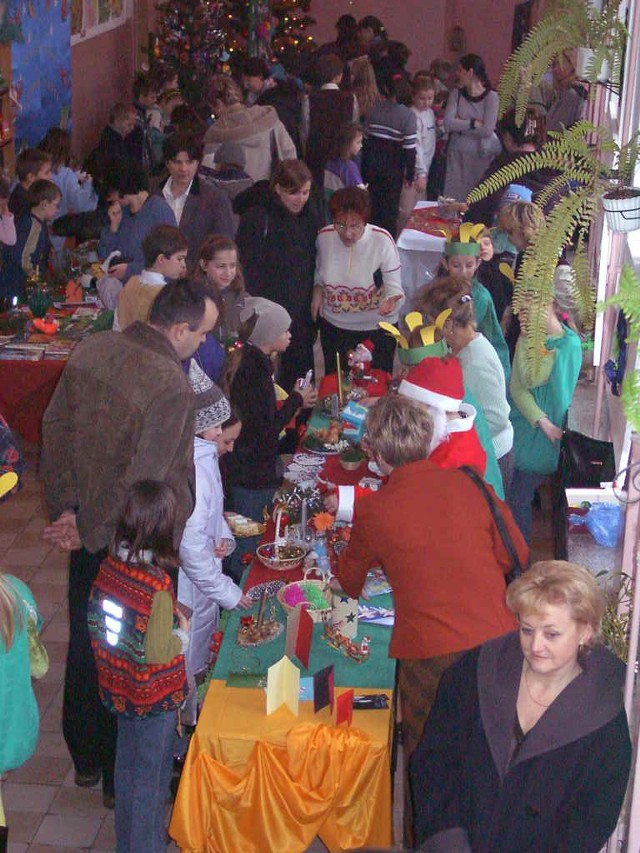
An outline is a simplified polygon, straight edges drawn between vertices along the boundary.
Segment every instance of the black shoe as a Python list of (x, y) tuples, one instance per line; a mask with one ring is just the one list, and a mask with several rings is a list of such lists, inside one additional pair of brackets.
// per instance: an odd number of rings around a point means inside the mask
[(95, 787), (99, 782), (102, 775), (102, 771), (98, 770), (94, 772), (82, 773), (76, 770), (74, 781), (77, 786), (87, 788)]
[(103, 803), (104, 807), (110, 810), (113, 810), (115, 806), (115, 794), (107, 792), (103, 792)]

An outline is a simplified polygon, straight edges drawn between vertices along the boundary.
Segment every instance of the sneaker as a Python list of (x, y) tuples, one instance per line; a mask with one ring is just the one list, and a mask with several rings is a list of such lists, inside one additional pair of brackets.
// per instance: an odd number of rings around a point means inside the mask
[(87, 788), (95, 787), (100, 781), (102, 774), (102, 770), (86, 773), (82, 773), (76, 770), (74, 779), (76, 786)]

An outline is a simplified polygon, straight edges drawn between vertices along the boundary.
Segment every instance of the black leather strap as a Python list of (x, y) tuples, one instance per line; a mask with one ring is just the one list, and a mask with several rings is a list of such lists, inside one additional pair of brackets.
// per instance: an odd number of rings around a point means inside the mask
[(516, 549), (502, 515), (489, 490), (483, 480), (471, 466), (461, 466), (459, 470), (463, 472), (476, 484), (483, 494), (488, 505), (494, 521), (502, 539), (504, 545), (512, 564), (512, 568), (506, 577), (507, 585), (523, 574), (524, 569), (520, 562)]

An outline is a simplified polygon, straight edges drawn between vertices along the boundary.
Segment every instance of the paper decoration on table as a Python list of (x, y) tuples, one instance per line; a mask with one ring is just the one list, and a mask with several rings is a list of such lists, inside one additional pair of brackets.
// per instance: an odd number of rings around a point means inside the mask
[(385, 626), (393, 626), (395, 617), (395, 610), (364, 604), (359, 604), (358, 609), (358, 618), (359, 622), (364, 623), (375, 624)]
[(341, 723), (346, 722), (349, 727), (352, 722), (354, 689), (349, 689), (336, 698), (336, 718), (335, 723), (338, 727)]
[(299, 705), (300, 671), (286, 655), (268, 669), (267, 674), (267, 689), (266, 714), (269, 715), (285, 704), (294, 715), (298, 717)]
[(381, 595), (391, 593), (391, 587), (382, 568), (374, 568), (369, 571), (366, 578), (362, 593), (367, 598), (372, 598)]
[(332, 714), (334, 707), (334, 666), (330, 665), (315, 673), (313, 677), (314, 689), (314, 712), (317, 713), (324, 707), (329, 706)]
[(287, 623), (285, 645), (285, 654), (289, 657), (296, 656), (303, 666), (308, 669), (313, 630), (313, 621), (305, 606), (299, 603), (287, 617)]
[(18, 476), (15, 472), (7, 472), (0, 476), (0, 497), (2, 497), (11, 491), (18, 483)]

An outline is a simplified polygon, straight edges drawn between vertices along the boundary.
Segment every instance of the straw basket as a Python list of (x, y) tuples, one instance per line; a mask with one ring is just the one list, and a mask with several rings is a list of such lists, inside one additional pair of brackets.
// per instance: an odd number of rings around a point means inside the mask
[(314, 568), (306, 570), (303, 581), (297, 581), (286, 585), (277, 592), (276, 597), (282, 608), (287, 616), (294, 612), (295, 608), (286, 603), (285, 598), (286, 591), (296, 587), (301, 587), (302, 584), (311, 585), (321, 592), (326, 601), (326, 607), (321, 609), (307, 603), (305, 608), (314, 622), (322, 622), (323, 614), (331, 612), (331, 591), (327, 582), (320, 580), (308, 580), (307, 577), (309, 573), (314, 571)]

